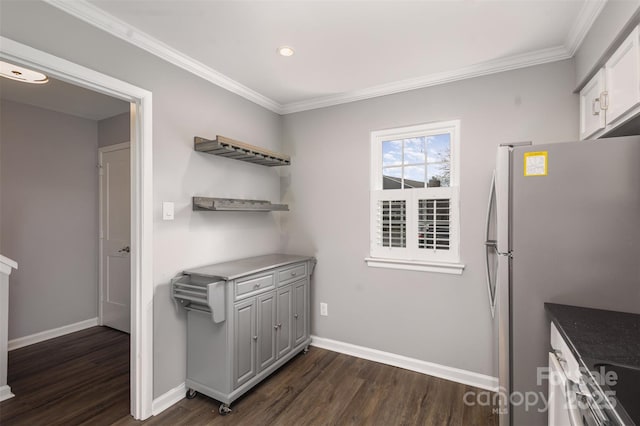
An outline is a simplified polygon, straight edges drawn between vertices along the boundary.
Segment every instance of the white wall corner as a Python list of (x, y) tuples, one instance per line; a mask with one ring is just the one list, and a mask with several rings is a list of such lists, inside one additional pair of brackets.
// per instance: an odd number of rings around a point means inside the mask
[(154, 399), (152, 405), (152, 415), (155, 416), (161, 413), (167, 409), (181, 400), (185, 398), (186, 392), (186, 386), (184, 382), (165, 393), (157, 398)]
[(329, 339), (316, 336), (312, 336), (312, 340), (311, 345), (317, 347), (393, 366), (444, 379), (490, 391), (498, 391), (498, 378), (470, 371), (442, 365), (407, 357), (400, 355)]
[(10, 351), (48, 340), (82, 330), (93, 327), (98, 325), (98, 318), (92, 318), (87, 320), (86, 320), (60, 327), (53, 329), (40, 332), (8, 341), (8, 350)]

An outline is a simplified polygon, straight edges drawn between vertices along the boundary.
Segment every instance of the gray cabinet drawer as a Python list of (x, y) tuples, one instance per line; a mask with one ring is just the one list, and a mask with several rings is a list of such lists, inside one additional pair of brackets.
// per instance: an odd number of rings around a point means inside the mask
[(235, 291), (236, 299), (263, 292), (269, 290), (274, 289), (275, 285), (274, 278), (274, 274), (269, 274), (267, 275), (253, 276), (237, 280), (235, 284)]
[(303, 264), (298, 264), (288, 268), (284, 269), (279, 272), (279, 284), (287, 283), (291, 281), (296, 279), (303, 278), (306, 274), (306, 263), (301, 263)]

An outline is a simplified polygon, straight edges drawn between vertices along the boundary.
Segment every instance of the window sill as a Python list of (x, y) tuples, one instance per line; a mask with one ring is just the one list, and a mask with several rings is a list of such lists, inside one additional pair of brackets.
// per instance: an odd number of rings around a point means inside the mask
[(455, 263), (429, 262), (379, 258), (373, 258), (367, 257), (365, 261), (369, 267), (373, 267), (395, 269), (442, 273), (446, 274), (461, 275), (465, 267), (465, 264)]

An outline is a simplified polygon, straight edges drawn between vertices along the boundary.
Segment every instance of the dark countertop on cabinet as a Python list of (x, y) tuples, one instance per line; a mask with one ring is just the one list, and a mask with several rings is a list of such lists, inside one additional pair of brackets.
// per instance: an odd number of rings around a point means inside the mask
[(551, 320), (565, 340), (576, 358), (591, 372), (597, 372), (597, 365), (602, 364), (622, 365), (636, 369), (640, 369), (640, 315), (636, 314), (549, 303), (545, 303), (545, 308)]

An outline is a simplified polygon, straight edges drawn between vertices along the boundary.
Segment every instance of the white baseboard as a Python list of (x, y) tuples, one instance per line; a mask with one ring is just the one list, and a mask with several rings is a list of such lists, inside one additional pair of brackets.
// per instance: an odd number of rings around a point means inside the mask
[(181, 384), (174, 388), (168, 391), (159, 397), (154, 399), (152, 403), (152, 415), (155, 416), (159, 414), (184, 398), (186, 394), (186, 387), (185, 383), (181, 383)]
[(10, 351), (61, 336), (93, 327), (98, 325), (98, 318), (92, 318), (80, 322), (41, 332), (8, 341), (8, 351)]
[(421, 373), (468, 385), (491, 391), (497, 391), (498, 387), (498, 378), (456, 368), (433, 363), (400, 355), (329, 339), (316, 336), (312, 336), (312, 340), (311, 345), (321, 348), (381, 363), (394, 366)]
[(6, 385), (2, 385), (4, 386), (0, 386), (0, 401), (3, 401), (11, 398), (15, 396), (11, 391), (10, 386)]

